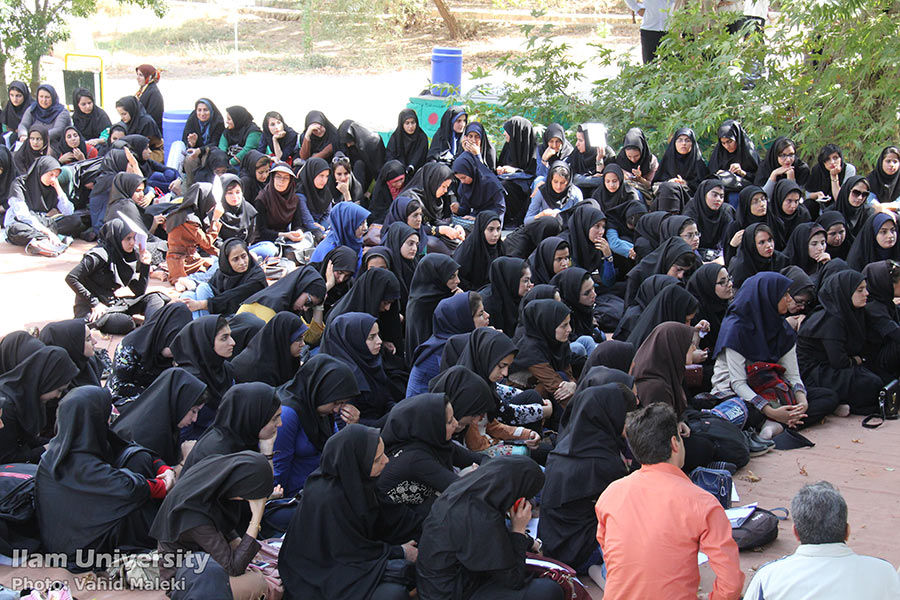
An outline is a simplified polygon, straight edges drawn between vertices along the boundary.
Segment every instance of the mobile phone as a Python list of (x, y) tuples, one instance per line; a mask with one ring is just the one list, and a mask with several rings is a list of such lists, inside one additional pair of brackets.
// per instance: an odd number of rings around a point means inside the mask
[(817, 199), (818, 202), (823, 203), (831, 202), (831, 197), (826, 195)]
[(526, 501), (524, 497), (519, 497), (515, 502), (513, 506), (513, 512), (517, 512), (520, 506)]

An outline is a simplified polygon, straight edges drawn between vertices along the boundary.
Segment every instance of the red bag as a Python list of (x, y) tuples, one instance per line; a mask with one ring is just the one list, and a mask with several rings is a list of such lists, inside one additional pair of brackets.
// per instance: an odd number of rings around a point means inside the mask
[(759, 395), (775, 408), (786, 405), (797, 405), (792, 386), (782, 378), (786, 369), (778, 363), (755, 362), (747, 366), (747, 381), (749, 386)]
[(576, 571), (562, 562), (546, 557), (531, 553), (526, 553), (526, 567), (529, 573), (541, 578), (548, 578), (554, 581), (562, 588), (565, 600), (591, 600), (590, 594), (577, 577)]
[[(281, 600), (284, 592), (283, 586), (278, 569), (278, 557), (282, 540), (277, 538), (258, 542), (262, 546), (254, 559), (266, 565), (262, 566), (252, 563), (248, 567), (259, 572), (264, 576), (268, 585), (268, 591), (266, 595), (266, 600)], [(269, 543), (273, 541), (276, 545)]]

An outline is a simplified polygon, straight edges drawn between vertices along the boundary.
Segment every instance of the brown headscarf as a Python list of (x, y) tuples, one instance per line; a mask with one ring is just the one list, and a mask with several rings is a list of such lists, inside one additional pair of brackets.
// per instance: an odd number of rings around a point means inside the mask
[[(256, 200), (257, 207), (262, 205), (268, 217), (269, 225), (277, 225), (271, 228), (278, 230), (291, 224), (298, 206), (299, 201), (296, 191), (297, 179), (289, 165), (280, 161), (273, 164), (270, 170), (269, 180), (263, 189), (258, 194)], [(274, 185), (275, 173), (282, 173), (289, 174), (291, 178), (288, 188), (283, 192), (278, 192)]]
[(136, 72), (140, 72), (145, 78), (145, 83), (135, 94), (135, 98), (140, 98), (143, 93), (151, 83), (157, 83), (160, 78), (160, 73), (154, 66), (147, 64), (142, 64), (136, 68)]
[(693, 340), (694, 328), (683, 323), (665, 322), (656, 326), (637, 351), (631, 368), (641, 405), (645, 406), (655, 402), (665, 402), (670, 404), (679, 416), (687, 407), (687, 400), (682, 384), (685, 371), (685, 358)]

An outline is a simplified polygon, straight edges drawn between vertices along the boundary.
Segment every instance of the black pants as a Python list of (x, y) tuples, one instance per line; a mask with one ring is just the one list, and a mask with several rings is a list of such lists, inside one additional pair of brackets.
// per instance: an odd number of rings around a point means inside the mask
[(750, 32), (755, 32), (762, 33), (765, 25), (765, 20), (759, 17), (743, 15), (727, 27), (730, 34), (737, 34), (745, 25), (749, 23), (751, 24), (751, 28)]
[(550, 579), (532, 579), (522, 589), (514, 590), (507, 588), (495, 583), (490, 583), (476, 590), (470, 598), (474, 600), (564, 600), (565, 597), (561, 587)]
[[(64, 216), (55, 220), (42, 215), (37, 215), (42, 224), (55, 233), (66, 236), (76, 236), (86, 229), (79, 216), (75, 215)], [(7, 229), (7, 240), (14, 245), (25, 246), (34, 239), (43, 239), (48, 238), (46, 234), (26, 223), (19, 221), (14, 221)]]
[(656, 51), (667, 31), (655, 31), (640, 29), (640, 35), (642, 51), (642, 56), (644, 64), (648, 64), (654, 60), (656, 55)]
[[(147, 320), (167, 303), (167, 299), (161, 292), (150, 292), (138, 297), (122, 299), (123, 304), (110, 307), (103, 316), (91, 325), (103, 333), (122, 334), (130, 332), (136, 326), (131, 315), (143, 314)], [(85, 318), (91, 313), (91, 307), (78, 295), (73, 311), (75, 318)]]
[[(827, 416), (833, 413), (840, 402), (838, 394), (832, 390), (827, 388), (812, 387), (807, 389), (807, 400), (808, 404), (807, 417), (802, 424), (797, 426), (797, 430), (818, 424)], [(759, 429), (765, 424), (766, 417), (750, 403), (745, 403), (748, 409), (747, 425)]]

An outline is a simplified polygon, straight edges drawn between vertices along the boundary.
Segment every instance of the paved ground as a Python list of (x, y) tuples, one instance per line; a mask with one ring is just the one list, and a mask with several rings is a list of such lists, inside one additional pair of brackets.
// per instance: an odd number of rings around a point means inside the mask
[[(776, 451), (752, 460), (749, 466), (738, 473), (736, 483), (743, 503), (756, 502), (767, 508), (788, 506), (792, 497), (803, 484), (824, 479), (840, 487), (850, 506), (851, 544), (858, 552), (879, 556), (896, 565), (900, 564), (900, 546), (896, 541), (896, 532), (900, 530), (900, 458), (895, 451), (900, 445), (900, 422), (891, 422), (877, 430), (866, 430), (860, 427), (858, 417), (845, 419), (831, 418), (823, 425), (808, 431), (806, 435), (817, 444), (815, 448), (789, 451)], [(0, 277), (4, 283), (3, 308), (0, 312), (0, 335), (23, 326), (42, 325), (48, 321), (70, 318), (73, 295), (62, 278), (91, 244), (78, 241), (63, 256), (54, 259), (25, 256), (18, 248), (0, 242)], [(768, 561), (793, 551), (796, 545), (788, 522), (781, 523), (779, 539), (761, 552), (743, 552), (741, 562), (748, 581), (756, 568)], [(62, 570), (12, 570), (8, 567), (0, 567), (0, 583), (9, 585), (13, 575), (72, 580), (72, 575)], [(76, 596), (100, 600), (124, 597), (121, 592), (85, 593)], [(163, 599), (161, 594), (128, 592), (128, 598)], [(710, 591), (711, 573), (704, 572), (704, 591)], [(112, 352), (115, 340), (104, 340), (103, 344)], [(750, 471), (760, 478), (756, 483), (748, 481)], [(165, 289), (169, 287), (155, 282), (154, 288)], [(595, 599), (602, 596), (593, 588)]]

